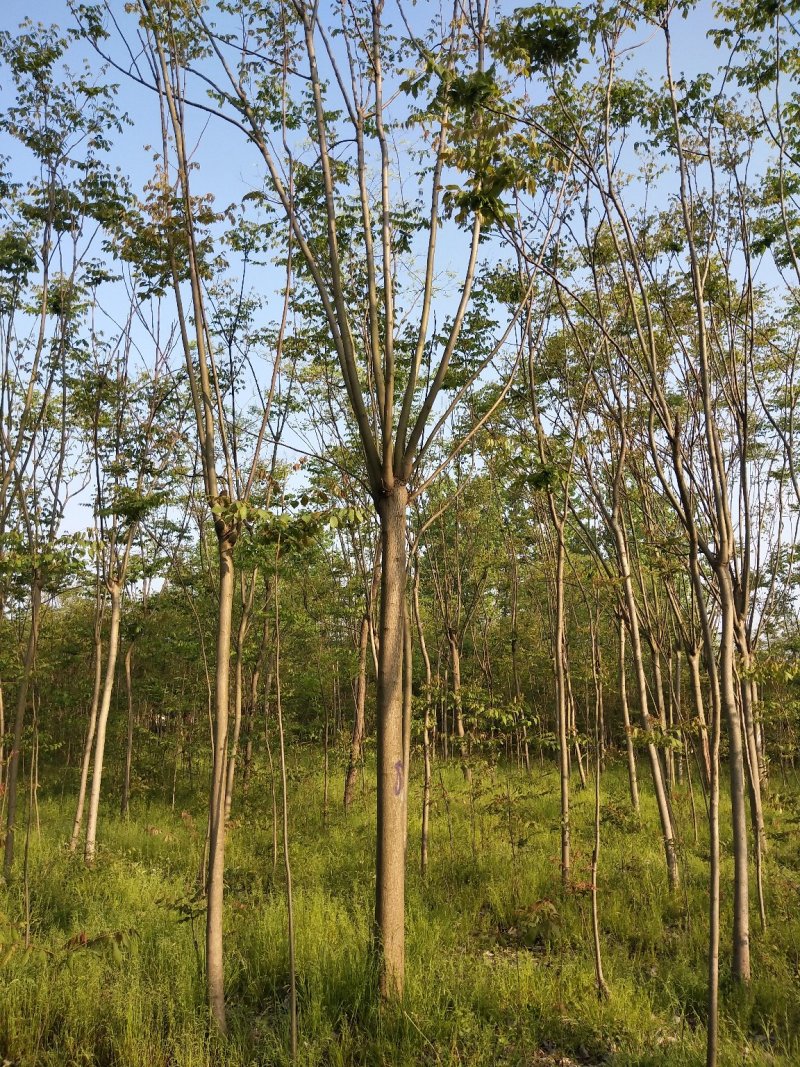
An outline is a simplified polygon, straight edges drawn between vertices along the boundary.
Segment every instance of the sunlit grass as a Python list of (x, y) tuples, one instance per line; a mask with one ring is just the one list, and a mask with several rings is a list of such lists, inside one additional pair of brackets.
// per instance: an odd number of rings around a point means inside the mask
[[(403, 1007), (377, 1010), (369, 961), (373, 891), (374, 786), (368, 780), (347, 817), (339, 805), (341, 771), (336, 767), (327, 819), (322, 811), (323, 781), (311, 749), (293, 754), (291, 782), (291, 843), (296, 909), (301, 1062), (305, 1064), (698, 1064), (704, 1056), (707, 849), (702, 794), (695, 785), (700, 834), (695, 846), (687, 789), (678, 788), (674, 801), (681, 837), (683, 888), (675, 898), (668, 893), (654, 805), (644, 786), (640, 819), (629, 814), (624, 768), (610, 768), (603, 785), (603, 848), (598, 882), (605, 971), (612, 995), (599, 1001), (594, 982), (589, 895), (593, 790), (573, 793), (574, 891), (564, 894), (560, 887), (557, 777), (553, 768), (535, 762), (531, 775), (476, 759), (470, 785), (456, 765), (436, 769), (428, 876), (419, 873), (420, 781), (413, 780), (408, 844), (407, 989)], [(23, 872), (0, 895), (0, 1049), (9, 1063), (24, 1065), (277, 1065), (288, 1061), (288, 967), (282, 866), (273, 862), (268, 773), (260, 768), (245, 799), (236, 799), (227, 855), (226, 942), (230, 1035), (224, 1042), (208, 1028), (201, 969), (205, 920), (195, 887), (205, 831), (203, 791), (181, 796), (175, 810), (152, 801), (133, 805), (129, 823), (104, 810), (97, 866), (90, 872), (64, 848), (71, 816), (68, 799), (40, 797), (41, 837), (34, 832), (29, 855), (30, 947), (25, 946)], [(731, 867), (723, 871), (722, 1064), (795, 1064), (800, 1061), (800, 857), (796, 848), (797, 790), (782, 784), (777, 802), (768, 812), (774, 837), (765, 866), (770, 924), (762, 936), (753, 908), (753, 984), (746, 992), (732, 988), (727, 968)]]

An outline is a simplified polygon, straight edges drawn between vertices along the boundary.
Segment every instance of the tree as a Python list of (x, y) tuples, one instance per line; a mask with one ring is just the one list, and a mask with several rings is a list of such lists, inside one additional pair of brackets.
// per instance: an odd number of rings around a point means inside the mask
[[(419, 33), (405, 27), (400, 9), (390, 22), (383, 2), (342, 8), (335, 28), (342, 47), (334, 47), (333, 27), (313, 4), (295, 0), (284, 7), (245, 4), (239, 13), (248, 31), (244, 48), (221, 9), (217, 22), (195, 7), (178, 12), (155, 3), (143, 3), (138, 12), (163, 92), (171, 94), (170, 113), (176, 142), (181, 140), (186, 111), (193, 101), (184, 85), (196, 75), (211, 88), (212, 105), (258, 150), (265, 169), (264, 200), (285, 217), (307, 282), (320, 306), (362, 448), (369, 487), (380, 524), (382, 562), (377, 705), (379, 770), (375, 950), (383, 996), (401, 996), (404, 964), (404, 854), (406, 803), (403, 733), (403, 645), (406, 574), (406, 514), (410, 496), (419, 492), (418, 474), (431, 443), (476, 378), (493, 365), (514, 328), (529, 311), (525, 292), (496, 340), (479, 348), (466, 344), (469, 308), (477, 280), (481, 237), (507, 215), (502, 192), (526, 176), (497, 160), (498, 121), (479, 105), (503, 98), (503, 88), (487, 65), (488, 4), (455, 2), (449, 22)], [(432, 329), (440, 235), (466, 231), (465, 265), (440, 329)], [(393, 179), (392, 144), (403, 128), (417, 130), (420, 173), (412, 198)], [(462, 170), (464, 188), (443, 186), (449, 167)], [(87, 16), (87, 28), (99, 42), (102, 32), (97, 14)], [(425, 261), (421, 285), (406, 262)], [(207, 404), (205, 438), (210, 471), (211, 442)], [(208, 496), (217, 500), (216, 486), (208, 483)], [(220, 543), (236, 537), (232, 526)], [(414, 307), (415, 325), (405, 316)]]

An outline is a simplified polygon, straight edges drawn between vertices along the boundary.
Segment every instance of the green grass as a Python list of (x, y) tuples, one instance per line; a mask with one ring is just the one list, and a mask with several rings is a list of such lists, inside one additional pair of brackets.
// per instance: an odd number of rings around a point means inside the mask
[[(624, 768), (610, 768), (603, 781), (603, 842), (599, 886), (604, 964), (611, 997), (601, 1002), (595, 992), (589, 896), (560, 890), (558, 784), (554, 769), (536, 764), (531, 775), (475, 761), (471, 788), (456, 765), (442, 768), (448, 805), (436, 774), (428, 877), (420, 878), (418, 856), (420, 782), (413, 780), (407, 891), (407, 990), (402, 1008), (377, 1009), (368, 954), (374, 883), (373, 852), (374, 786), (368, 781), (347, 818), (339, 806), (341, 770), (336, 768), (328, 819), (323, 819), (321, 774), (310, 751), (292, 754), (291, 843), (296, 910), (301, 1064), (543, 1064), (684, 1065), (704, 1063), (706, 896), (707, 849), (699, 791), (700, 844), (694, 844), (687, 794), (679, 788), (674, 801), (680, 827), (683, 887), (676, 899), (668, 894), (654, 805), (643, 782), (641, 818), (629, 815)], [(13, 1065), (123, 1065), (127, 1067), (282, 1064), (288, 1061), (288, 972), (283, 874), (273, 867), (268, 774), (259, 769), (246, 799), (236, 798), (227, 854), (226, 975), (231, 1034), (223, 1042), (207, 1024), (201, 966), (204, 916), (194, 889), (204, 832), (204, 790), (180, 797), (175, 811), (154, 801), (134, 803), (130, 823), (111, 815), (112, 798), (101, 813), (99, 858), (92, 872), (64, 849), (72, 814), (69, 789), (40, 797), (41, 831), (31, 839), (29, 881), (31, 944), (24, 948), (24, 889), (19, 862), (14, 884), (0, 891), (0, 1053)], [(800, 858), (797, 847), (798, 789), (775, 783), (780, 792), (768, 807), (771, 843), (765, 869), (769, 926), (762, 935), (753, 909), (753, 982), (745, 992), (732, 987), (727, 969), (731, 869), (723, 869), (722, 1064), (785, 1065), (800, 1063)], [(574, 882), (589, 882), (593, 790), (573, 796)]]

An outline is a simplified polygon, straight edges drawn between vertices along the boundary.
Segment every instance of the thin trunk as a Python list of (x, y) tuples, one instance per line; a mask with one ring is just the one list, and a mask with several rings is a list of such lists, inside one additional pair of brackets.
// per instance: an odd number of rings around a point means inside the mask
[[(127, 731), (125, 764), (121, 802), (121, 818), (127, 818), (129, 813), (129, 805), (133, 747), (134, 723), (134, 707), (132, 681), (132, 657), (135, 643), (131, 642), (126, 652), (124, 663), (126, 683), (127, 705)], [(173, 778), (173, 808), (174, 806), (175, 781)], [(175, 766), (175, 778), (177, 775), (177, 755), (176, 753)]]
[(612, 529), (615, 539), (620, 572), (623, 582), (626, 612), (631, 640), (632, 655), (637, 681), (643, 730), (648, 738), (648, 751), (655, 795), (659, 813), (666, 861), (669, 887), (673, 890), (677, 889), (680, 881), (673, 823), (664, 782), (657, 748), (651, 739), (652, 729), (650, 722), (648, 692), (640, 634), (638, 608), (635, 598), (625, 538), (617, 515), (612, 515)]
[(432, 676), (432, 670), (422, 625), (419, 601), (419, 569), (417, 564), (414, 574), (413, 597), (413, 608), (419, 643), (425, 670), (424, 710), (423, 733), (423, 756), (424, 764), (421, 839), (421, 872), (424, 877), (427, 871), (431, 788), (431, 756), (430, 711)]
[(324, 700), (324, 737), (323, 741), (324, 749), (324, 778), (323, 801), (323, 825), (327, 827), (329, 811), (329, 746), (330, 724), (330, 715), (328, 703)]
[(7, 802), (6, 821), (6, 834), (4, 854), (4, 876), (7, 882), (10, 878), (13, 866), (19, 768), (26, 707), (35, 663), (39, 631), (42, 588), (41, 579), (36, 575), (31, 583), (31, 618), (29, 634), (23, 668), (23, 673), (18, 692), (12, 746), (7, 766), (6, 789)]
[(676, 780), (681, 785), (683, 781), (684, 765), (684, 751), (682, 717), (682, 676), (681, 649), (677, 648), (674, 653), (674, 674), (671, 669), (670, 678), (675, 678), (671, 685), (670, 728), (677, 727), (677, 742), (674, 753)]
[(226, 774), (226, 757), (228, 730), (230, 663), (234, 582), (233, 546), (226, 535), (230, 532), (221, 528), (218, 532), (219, 571), (219, 592), (217, 630), (215, 704), (213, 759), (210, 798), (209, 851), (206, 892), (207, 898), (206, 953), (208, 1003), (212, 1018), (221, 1032), (226, 1033), (226, 1020), (224, 990), (223, 921), (225, 822)]
[(672, 748), (670, 747), (666, 704), (664, 694), (663, 676), (660, 646), (652, 639), (649, 643), (651, 651), (651, 659), (653, 671), (653, 689), (658, 717), (660, 723), (663, 746), (661, 750), (664, 782), (667, 789), (670, 794), (675, 783), (674, 761)]
[(701, 656), (700, 647), (687, 650), (687, 657), (689, 665), (693, 701), (700, 731), (701, 749), (701, 766), (704, 788), (708, 789), (711, 776), (711, 760), (708, 731), (702, 687), (700, 666)]
[(691, 768), (691, 761), (689, 753), (689, 738), (684, 734), (683, 742), (686, 773), (689, 791), (693, 828), (693, 839), (696, 847), (699, 843), (699, 833), (697, 813)]
[(254, 706), (249, 704), (244, 717), (245, 740), (243, 766), (242, 769), (242, 794), (246, 797), (248, 793), (252, 770), (253, 744)]
[(359, 633), (359, 644), (358, 673), (356, 682), (354, 719), (348, 766), (345, 782), (343, 805), (346, 812), (353, 800), (359, 767), (363, 761), (363, 742), (365, 730), (365, 714), (367, 683), (367, 662), (370, 646), (375, 654), (376, 644), (373, 628), (372, 606), (375, 602), (379, 590), (381, 569), (380, 564), (380, 544), (374, 558), (370, 589)]
[(91, 757), (94, 744), (98, 711), (102, 684), (102, 643), (99, 610), (95, 622), (94, 645), (94, 654), (95, 672), (92, 699), (85, 740), (75, 818), (69, 843), (69, 851), (73, 854), (76, 850), (81, 831)]
[(348, 810), (354, 795), (363, 742), (365, 717), (366, 685), (366, 674), (369, 638), (369, 618), (366, 612), (361, 621), (359, 640), (358, 671), (356, 683), (355, 711), (348, 766), (346, 775), (343, 801), (345, 811)]
[(567, 692), (568, 724), (569, 735), (575, 750), (575, 755), (582, 789), (587, 789), (587, 775), (584, 763), (582, 748), (578, 737), (577, 720), (577, 703), (574, 696), (569, 662), (565, 643), (564, 647), (565, 673)]
[(737, 698), (734, 656), (734, 600), (730, 575), (727, 565), (716, 569), (720, 596), (721, 624), (719, 648), (720, 695), (728, 731), (728, 760), (729, 766), (734, 867), (732, 976), (737, 981), (745, 983), (750, 979), (749, 915), (749, 882), (744, 757), (739, 709)]
[(514, 690), (514, 702), (522, 721), (523, 758), (526, 772), (530, 774), (530, 757), (528, 737), (522, 698), (522, 693), (519, 669), (518, 656), (518, 595), (519, 579), (515, 547), (512, 541), (509, 546), (509, 555), (512, 571), (511, 596), (511, 659)]
[(630, 797), (633, 811), (638, 813), (640, 808), (636, 762), (627, 696), (626, 663), (626, 624), (621, 612), (618, 616), (619, 652), (619, 685), (625, 735)]
[[(605, 1000), (610, 995), (603, 971), (599, 919), (597, 877), (599, 864), (601, 841), (601, 813), (600, 792), (601, 770), (600, 727), (599, 713), (595, 718), (595, 785), (594, 808), (594, 836), (591, 866), (591, 895), (593, 939), (596, 981), (598, 998)], [(597, 710), (599, 711), (601, 697), (599, 672), (595, 671), (595, 683), (597, 687)]]
[(555, 613), (553, 643), (553, 650), (556, 684), (556, 724), (559, 752), (561, 838), (561, 881), (565, 888), (569, 883), (571, 863), (570, 820), (570, 769), (567, 690), (564, 654), (565, 641), (564, 626), (564, 575), (565, 553), (563, 539), (559, 538), (557, 546), (555, 588)]
[[(266, 593), (266, 600), (261, 638), (257, 658), (251, 676), (249, 698), (245, 722), (246, 734), (245, 756), (243, 769), (242, 784), (243, 793), (247, 792), (252, 769), (255, 717), (258, 700), (260, 681), (269, 653), (270, 632), (268, 607), (270, 592), (268, 587)], [(272, 667), (270, 667), (266, 680), (265, 691), (267, 700), (271, 689), (272, 679)]]
[(463, 717), (460, 652), (457, 635), (452, 631), (448, 636), (452, 674), (453, 715), (456, 735), (459, 739), (459, 747), (463, 774), (465, 781), (469, 782), (471, 778), (471, 773), (468, 760), (468, 752)]
[(275, 590), (275, 676), (276, 710), (279, 739), (281, 786), (283, 854), (287, 913), (287, 928), (289, 959), (290, 1054), (292, 1063), (296, 1063), (298, 1055), (298, 1020), (294, 916), (292, 882), (289, 846), (288, 800), (288, 784), (286, 766), (281, 690), (280, 659), (280, 603), (276, 557)]
[(234, 680), (234, 719), (232, 736), (228, 753), (225, 792), (225, 822), (230, 819), (234, 786), (236, 764), (238, 756), (239, 744), (242, 723), (244, 651), (252, 613), (253, 598), (255, 590), (256, 574), (252, 573), (250, 589), (246, 591), (244, 585), (244, 576), (242, 576), (241, 599), (241, 613), (236, 640), (236, 662)]
[[(0, 678), (0, 796), (5, 796), (4, 780), (5, 774), (5, 714), (4, 695), (2, 678)], [(2, 618), (2, 613), (0, 613), (0, 618)]]
[(762, 780), (759, 768), (759, 757), (752, 700), (752, 690), (750, 673), (752, 666), (744, 627), (740, 627), (740, 645), (743, 673), (739, 681), (739, 690), (742, 726), (744, 734), (748, 792), (750, 802), (751, 820), (754, 842), (755, 870), (760, 922), (762, 931), (766, 930), (766, 912), (763, 885), (763, 857), (766, 845), (766, 835), (763, 812), (762, 789)]
[(265, 698), (265, 723), (264, 736), (270, 774), (270, 781), (272, 816), (272, 863), (273, 877), (277, 868), (278, 850), (278, 822), (277, 799), (274, 765), (269, 733), (269, 715), (268, 698)]
[(717, 1067), (719, 1014), (718, 1008), (719, 996), (720, 897), (720, 825), (719, 814), (720, 792), (720, 760), (721, 714), (719, 704), (712, 690), (711, 713), (711, 735), (710, 746), (707, 750), (709, 779), (708, 787), (709, 799), (709, 903), (707, 1045), (706, 1067)]
[(233, 727), (227, 760), (224, 812), (225, 821), (228, 822), (231, 814), (235, 775), (242, 721), (243, 691), (243, 667), (241, 654), (237, 654), (234, 675), (234, 689), (233, 702), (234, 708)]
[(405, 769), (405, 795), (406, 801), (404, 854), (407, 858), (408, 816), (408, 802), (410, 775), (412, 720), (413, 694), (413, 650), (411, 622), (407, 604), (404, 604), (403, 663), (403, 757)]
[(115, 677), (116, 662), (119, 644), (119, 635), (121, 612), (122, 586), (119, 581), (110, 581), (108, 585), (111, 607), (108, 651), (102, 692), (97, 721), (94, 755), (91, 794), (90, 793), (84, 854), (84, 860), (87, 866), (92, 866), (95, 858), (97, 829), (104, 759), (106, 732)]

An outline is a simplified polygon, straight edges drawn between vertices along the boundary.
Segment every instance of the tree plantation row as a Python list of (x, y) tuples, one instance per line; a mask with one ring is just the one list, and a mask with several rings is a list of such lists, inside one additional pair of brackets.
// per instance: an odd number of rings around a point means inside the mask
[[(797, 1054), (797, 956), (776, 919), (797, 889), (800, 149), (796, 3), (491, 6), (488, 0), (409, 6), (399, 0), (137, 1), (53, 5), (57, 27), (27, 22), (0, 35), (0, 749), (6, 898), (0, 967), (37, 959), (54, 998), (68, 997), (48, 1030), (41, 1002), (19, 998), (0, 1016), (0, 1049), (11, 1061), (136, 1063), (152, 1045), (76, 1038), (75, 1003), (58, 977), (77, 949), (136, 957), (156, 989), (163, 945), (133, 928), (75, 929), (47, 896), (48, 879), (75, 879), (75, 893), (101, 893), (104, 879), (147, 877), (123, 858), (126, 829), (154, 805), (183, 835), (186, 1002), (203, 1029), (198, 1062), (460, 1062), (459, 1037), (426, 1039), (407, 934), (470, 848), (476, 910), (502, 895), (507, 863), (508, 909), (498, 923), (517, 963), (518, 1003), (495, 1008), (502, 1019), (541, 1000), (564, 1021), (564, 953), (584, 952), (596, 1011), (624, 1019), (617, 910), (631, 887), (619, 854), (658, 856), (658, 889), (644, 882), (666, 932), (679, 915), (695, 990), (677, 1013), (692, 1030), (651, 1062), (766, 1062)], [(318, 849), (372, 837), (359, 884), (360, 1004), (370, 1006), (321, 1051), (292, 877), (332, 905), (340, 891), (314, 866)], [(286, 1040), (269, 1045), (240, 993), (249, 948), (231, 954), (235, 907), (228, 850), (268, 821), (261, 916), (272, 916), (272, 890), (284, 900)], [(559, 990), (523, 994), (519, 953), (559, 957)], [(621, 1040), (568, 1047), (585, 1061), (646, 1062)], [(559, 1062), (529, 1027), (497, 1062)], [(539, 931), (532, 944), (519, 937), (520, 915)], [(616, 857), (606, 889), (601, 843)], [(177, 1044), (175, 1017), (155, 1029)]]

